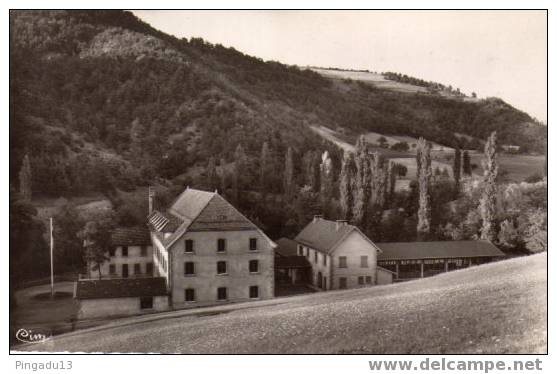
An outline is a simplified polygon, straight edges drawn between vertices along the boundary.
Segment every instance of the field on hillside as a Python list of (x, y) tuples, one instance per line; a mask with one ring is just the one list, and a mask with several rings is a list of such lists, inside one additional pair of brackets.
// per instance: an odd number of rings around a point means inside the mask
[(337, 354), (341, 353), (390, 354), (454, 354), (479, 353), (500, 354), (511, 353), (518, 354), (547, 352), (547, 254), (543, 253), (470, 268), (410, 282), (350, 290), (322, 292), (314, 294), (247, 303), (165, 313), (121, 320), (108, 325), (58, 336), (44, 343), (19, 347), (18, 349), (32, 351), (117, 352), (206, 353), (304, 353)]

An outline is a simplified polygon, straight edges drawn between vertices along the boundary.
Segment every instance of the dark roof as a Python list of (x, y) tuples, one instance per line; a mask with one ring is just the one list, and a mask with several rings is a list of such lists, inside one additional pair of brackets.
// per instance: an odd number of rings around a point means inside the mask
[(225, 230), (239, 230), (252, 229), (256, 231), (257, 227), (243, 215), (231, 204), (215, 192), (204, 207), (194, 219), (190, 226), (188, 227), (188, 231)]
[(111, 234), (111, 244), (115, 246), (132, 246), (151, 245), (150, 233), (147, 227), (137, 226), (139, 227), (128, 227), (130, 228), (123, 227), (114, 229)]
[(322, 252), (328, 253), (350, 232), (357, 229), (356, 227), (347, 223), (339, 223), (321, 218), (313, 218), (315, 219), (311, 222), (296, 236), (295, 241)]
[(488, 241), (445, 241), (421, 242), (375, 243), (383, 252), (378, 255), (378, 261), (420, 259), (460, 258), (479, 257), (495, 257), (504, 256), (504, 253)]
[(154, 278), (131, 278), (92, 280), (79, 280), (77, 283), (76, 294), (76, 298), (81, 299), (116, 298), (129, 297), (154, 296), (162, 296), (167, 294), (165, 278), (160, 277)]
[(276, 257), (274, 266), (279, 269), (290, 268), (306, 268), (311, 267), (311, 265), (305, 256), (286, 256), (284, 257)]
[(296, 256), (297, 254), (297, 244), (294, 240), (287, 238), (283, 237), (276, 241), (276, 244), (279, 246), (275, 249), (275, 253), (282, 256)]

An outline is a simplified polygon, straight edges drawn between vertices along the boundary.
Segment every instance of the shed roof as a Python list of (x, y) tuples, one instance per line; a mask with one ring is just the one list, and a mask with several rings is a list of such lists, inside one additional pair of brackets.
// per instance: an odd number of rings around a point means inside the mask
[(278, 239), (276, 242), (278, 246), (275, 251), (278, 255), (283, 256), (296, 256), (297, 254), (297, 242), (291, 239), (287, 238), (282, 238)]
[(120, 227), (113, 230), (111, 234), (111, 244), (115, 246), (136, 246), (151, 245), (151, 240), (148, 228), (146, 227), (138, 226), (136, 227)]
[(378, 261), (421, 259), (461, 258), (480, 257), (499, 257), (505, 255), (498, 248), (488, 241), (473, 240), (469, 241), (441, 241), (419, 242), (376, 243), (383, 252), (378, 255)]
[(153, 296), (163, 296), (167, 294), (165, 278), (161, 277), (153, 278), (127, 278), (113, 279), (91, 280), (81, 280), (77, 281), (76, 294), (76, 299), (90, 299), (113, 298)]

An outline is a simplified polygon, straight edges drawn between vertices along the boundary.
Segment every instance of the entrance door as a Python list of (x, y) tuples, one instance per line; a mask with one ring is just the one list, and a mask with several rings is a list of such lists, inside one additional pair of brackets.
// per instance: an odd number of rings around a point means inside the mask
[(321, 272), (318, 272), (317, 277), (317, 287), (319, 288), (323, 288), (323, 277)]
[(122, 267), (122, 277), (124, 278), (128, 278), (129, 275), (128, 264), (123, 264)]

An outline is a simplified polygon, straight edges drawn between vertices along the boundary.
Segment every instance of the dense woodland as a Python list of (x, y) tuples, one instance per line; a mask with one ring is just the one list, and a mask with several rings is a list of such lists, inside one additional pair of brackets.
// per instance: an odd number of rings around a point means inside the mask
[[(393, 192), (397, 166), (368, 150), (363, 142), (352, 162), (335, 146), (317, 137), (307, 125), (323, 125), (356, 135), (368, 131), (419, 137), (459, 148), (481, 148), (481, 143), (454, 136), (456, 132), (485, 140), (496, 130), (499, 144), (518, 144), (523, 152), (545, 152), (546, 128), (499, 99), (470, 101), (430, 94), (406, 94), (378, 89), (368, 84), (350, 81), (333, 82), (312, 71), (247, 56), (238, 51), (198, 39), (178, 39), (158, 31), (126, 12), (114, 11), (17, 11), (10, 13), (10, 199), (11, 265), (25, 268), (18, 275), (24, 279), (44, 273), (47, 252), (43, 224), (34, 217), (33, 196), (69, 197), (101, 192), (111, 200), (115, 209), (106, 216), (82, 218), (69, 203), (57, 215), (58, 264), (60, 269), (77, 270), (83, 263), (82, 238), (103, 236), (112, 226), (144, 224), (147, 200), (144, 193), (133, 193), (149, 185), (156, 186), (159, 206), (166, 206), (186, 185), (220, 192), (273, 238), (295, 235), (315, 214), (324, 213), (328, 219), (352, 218), (357, 211), (358, 223), (374, 241), (417, 240), (421, 201), (430, 200), (427, 239), (475, 238), (480, 236), (482, 217), (476, 206), (483, 185), (456, 180), (435, 171), (425, 183), (413, 182), (409, 191)], [(520, 193), (522, 206), (516, 208), (512, 216), (498, 205), (493, 220), (497, 232), (509, 233), (497, 242), (511, 250), (528, 250), (524, 232), (543, 233), (546, 183), (539, 180), (529, 185), (497, 186), (498, 204), (513, 204), (505, 194)], [(520, 211), (538, 212), (538, 223), (524, 222)], [(427, 184), (429, 199), (420, 196)]]

